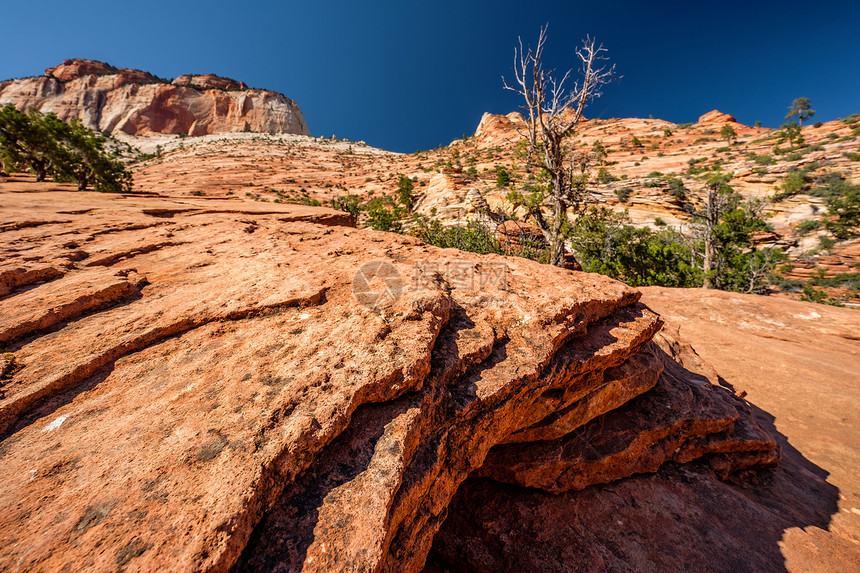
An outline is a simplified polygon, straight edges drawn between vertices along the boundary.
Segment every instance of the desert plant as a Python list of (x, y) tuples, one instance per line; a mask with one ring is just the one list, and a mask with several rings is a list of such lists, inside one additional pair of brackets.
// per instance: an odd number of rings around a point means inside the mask
[(796, 229), (799, 234), (803, 235), (818, 229), (821, 227), (821, 222), (814, 219), (809, 219), (811, 220), (806, 220), (797, 225)]
[(501, 189), (507, 187), (511, 182), (511, 178), (509, 173), (504, 167), (500, 166), (496, 168), (496, 187)]
[(411, 209), (413, 204), (413, 196), (414, 182), (405, 175), (401, 174), (398, 177), (396, 193), (397, 199), (400, 204), (407, 209)]
[(43, 114), (35, 110), (26, 115), (10, 104), (0, 110), (0, 158), (3, 162), (3, 170), (12, 165), (27, 165), (40, 182), (50, 176), (59, 181), (75, 180), (80, 191), (91, 185), (98, 191), (116, 192), (131, 191), (132, 178), (120, 161), (106, 151), (104, 146), (106, 139), (86, 128), (78, 118), (66, 123), (53, 114)]
[(730, 146), (732, 142), (737, 139), (737, 134), (733, 127), (727, 123), (723, 125), (720, 134), (721, 138), (725, 139)]
[(606, 149), (598, 139), (592, 144), (592, 155), (594, 159), (598, 164), (602, 164), (605, 160), (608, 154)]
[(349, 213), (354, 217), (358, 218), (361, 209), (359, 196), (351, 194), (343, 197), (332, 198), (332, 208)]
[(626, 203), (629, 197), (633, 193), (633, 189), (629, 187), (624, 187), (616, 190), (615, 189), (615, 193), (620, 202)]
[(773, 199), (777, 201), (796, 195), (808, 187), (808, 178), (805, 171), (797, 168), (791, 168), (788, 172), (784, 181), (780, 186), (781, 191)]
[(601, 167), (598, 171), (596, 178), (597, 181), (604, 184), (612, 182), (618, 179), (612, 175), (605, 167)]
[(483, 254), (503, 252), (492, 230), (484, 224), (475, 220), (471, 220), (464, 226), (455, 225), (445, 226), (435, 219), (431, 220), (421, 217), (410, 232), (427, 243), (442, 248), (454, 248), (465, 251)]
[(793, 100), (785, 119), (791, 122), (795, 119), (801, 128), (804, 121), (809, 119), (814, 116), (816, 112), (811, 109), (810, 99), (804, 97), (800, 97)]
[(682, 180), (671, 176), (667, 181), (670, 195), (678, 201), (685, 201), (689, 190), (687, 189)]
[[(565, 246), (563, 231), (567, 223), (569, 208), (578, 213), (583, 209), (587, 199), (584, 176), (573, 175), (570, 165), (573, 159), (569, 141), (578, 129), (588, 102), (601, 94), (601, 88), (614, 77), (614, 67), (601, 66), (605, 49), (593, 39), (587, 37), (576, 53), (582, 64), (580, 81), (569, 89), (564, 85), (571, 72), (559, 79), (543, 68), (543, 52), (547, 37), (547, 26), (541, 28), (536, 48), (524, 48), (521, 40), (514, 57), (515, 79), (512, 86), (505, 82), (505, 87), (522, 97), (525, 105), (527, 130), (523, 162), (539, 171), (542, 183), (532, 189), (524, 206), (544, 235), (551, 248), (550, 264), (562, 265)], [(547, 220), (542, 209), (544, 200), (548, 201), (552, 210), (552, 220)]]
[(366, 204), (365, 208), (367, 212), (367, 224), (375, 230), (384, 231), (399, 232), (401, 228), (401, 224), (399, 220), (401, 214), (389, 197), (379, 197), (373, 199)]

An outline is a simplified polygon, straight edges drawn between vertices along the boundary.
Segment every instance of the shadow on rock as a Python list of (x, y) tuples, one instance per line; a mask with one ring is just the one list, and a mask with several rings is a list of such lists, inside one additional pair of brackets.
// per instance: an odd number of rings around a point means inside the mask
[[(365, 405), (358, 408), (354, 413), (349, 427), (326, 448), (326, 455), (319, 458), (296, 481), (284, 491), (254, 530), (243, 552), (231, 571), (297, 571), (302, 569), (320, 521), (320, 508), (329, 503), (341, 506), (344, 513), (362, 510), (357, 503), (346, 494), (339, 489), (367, 470), (387, 425), (411, 406), (409, 398), (405, 397), (393, 403)], [(344, 536), (356, 532), (343, 531)]]
[(437, 535), (425, 571), (727, 571), (744, 570), (778, 572), (787, 571), (780, 544), (787, 529), (813, 526), (827, 530), (832, 515), (836, 512), (839, 489), (825, 481), (829, 473), (803, 457), (775, 427), (771, 415), (753, 406), (755, 417), (780, 443), (783, 458), (778, 469), (742, 472), (725, 481), (717, 480), (703, 463), (664, 464), (656, 474), (634, 476), (613, 483), (555, 495), (538, 490), (506, 485), (491, 480), (467, 479), (450, 505), (448, 518)]

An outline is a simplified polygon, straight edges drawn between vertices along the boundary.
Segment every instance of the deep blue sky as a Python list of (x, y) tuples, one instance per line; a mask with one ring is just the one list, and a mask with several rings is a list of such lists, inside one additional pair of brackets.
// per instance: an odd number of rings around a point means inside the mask
[(483, 112), (506, 113), (521, 105), (514, 94), (502, 90), (500, 77), (511, 73), (513, 48), (518, 35), (533, 42), (543, 22), (551, 25), (546, 64), (562, 69), (574, 65), (573, 50), (587, 33), (603, 42), (623, 79), (609, 87), (587, 114), (592, 117), (656, 117), (678, 122), (694, 122), (699, 115), (717, 107), (749, 125), (760, 119), (766, 126), (778, 126), (793, 97), (808, 96), (823, 122), (860, 111), (860, 2), (735, 0), (667, 2), (567, 1), (383, 1), (347, 2), (340, 0), (292, 2), (181, 1), (47, 0), (37, 3), (13, 2), (3, 8), (4, 53), (0, 57), (0, 79), (41, 74), (44, 69), (72, 57), (99, 59), (120, 67), (140, 68), (169, 79), (183, 73), (215, 73), (286, 94), (299, 104), (314, 135), (335, 135), (406, 153), (434, 147), (474, 131)]

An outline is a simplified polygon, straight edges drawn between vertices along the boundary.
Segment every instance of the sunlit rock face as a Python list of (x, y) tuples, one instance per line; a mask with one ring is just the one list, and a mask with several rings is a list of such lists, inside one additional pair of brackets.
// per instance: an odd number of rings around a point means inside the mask
[(258, 132), (309, 135), (307, 123), (295, 102), (276, 92), (248, 88), (244, 83), (212, 75), (181, 76), (170, 82), (143, 71), (112, 67), (106, 63), (88, 60), (66, 60), (63, 64), (46, 70), (44, 76), (18, 79), (0, 83), (0, 104), (12, 103), (21, 110), (37, 109), (46, 113), (54, 113), (65, 120), (79, 117), (87, 127), (106, 133), (123, 133), (129, 135), (169, 134), (203, 135), (230, 132)]

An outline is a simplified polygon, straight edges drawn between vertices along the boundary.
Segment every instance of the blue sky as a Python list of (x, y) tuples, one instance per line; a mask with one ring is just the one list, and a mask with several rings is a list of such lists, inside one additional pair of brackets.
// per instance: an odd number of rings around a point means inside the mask
[(611, 85), (588, 112), (589, 117), (654, 117), (685, 123), (714, 108), (733, 114), (743, 123), (778, 127), (793, 97), (809, 97), (823, 122), (860, 111), (860, 2), (732, 1), (641, 2), (595, 1), (459, 1), (417, 2), (387, 1), (267, 2), (173, 2), (63, 1), (47, 0), (37, 3), (16, 2), (4, 7), (4, 49), (0, 61), (0, 79), (41, 74), (44, 69), (72, 57), (99, 59), (117, 66), (143, 69), (170, 78), (187, 73), (215, 73), (286, 94), (300, 105), (313, 134), (343, 137), (406, 153), (434, 147), (474, 131), (483, 112), (506, 113), (521, 105), (514, 95), (502, 89), (501, 76), (511, 74), (513, 47), (518, 36), (532, 42), (544, 22), (551, 27), (545, 62), (562, 70), (574, 65), (573, 50), (587, 33), (603, 42), (623, 79)]

